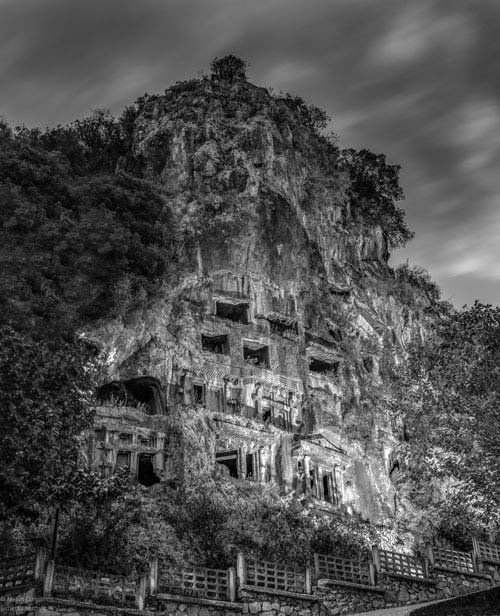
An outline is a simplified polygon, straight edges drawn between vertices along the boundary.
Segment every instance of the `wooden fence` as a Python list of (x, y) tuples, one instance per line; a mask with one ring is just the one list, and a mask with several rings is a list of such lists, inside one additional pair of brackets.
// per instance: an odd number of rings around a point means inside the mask
[(477, 560), (488, 563), (500, 565), (500, 546), (480, 541), (474, 538), (473, 539), (473, 551), (475, 556)]
[(269, 590), (277, 592), (290, 592), (304, 594), (312, 594), (311, 572), (309, 568), (302, 569), (295, 567), (291, 567), (279, 562), (259, 561), (239, 554), (237, 567), (239, 583), (242, 586), (252, 587), (261, 590)]
[(64, 598), (72, 598), (85, 602), (91, 602), (122, 606), (135, 606), (143, 610), (146, 591), (146, 578), (135, 579), (123, 576), (57, 565), (50, 561), (47, 567), (44, 586), (44, 596), (52, 596)]
[(38, 580), (41, 580), (46, 558), (44, 549), (36, 553), (30, 553), (17, 557), (0, 559), (0, 595), (7, 594), (15, 594), (30, 588), (34, 587)]
[(456, 551), (456, 550), (427, 546), (427, 555), (430, 563), (434, 568), (446, 570), (452, 572), (464, 573), (469, 574), (474, 574), (476, 571), (473, 554), (469, 552)]
[(325, 578), (336, 581), (357, 585), (375, 585), (374, 573), (370, 568), (371, 563), (367, 563), (320, 554), (314, 554), (315, 571), (316, 579)]
[(378, 573), (419, 580), (424, 580), (428, 577), (424, 563), (415, 557), (409, 555), (387, 550), (380, 549), (374, 546), (372, 550), (373, 552), (373, 561)]
[(201, 597), (209, 599), (234, 602), (236, 598), (235, 573), (234, 569), (223, 570), (194, 566), (184, 567), (166, 566), (161, 568), (158, 574), (156, 585), (159, 593), (164, 592), (174, 594)]

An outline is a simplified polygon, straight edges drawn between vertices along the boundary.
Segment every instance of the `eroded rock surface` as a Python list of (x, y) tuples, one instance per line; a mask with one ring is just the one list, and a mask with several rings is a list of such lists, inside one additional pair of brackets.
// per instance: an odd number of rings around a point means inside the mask
[[(390, 244), (382, 227), (352, 215), (346, 174), (329, 164), (325, 145), (293, 99), (270, 96), (268, 91), (240, 79), (232, 83), (204, 78), (172, 87), (165, 95), (145, 98), (134, 124), (134, 154), (144, 163), (145, 177), (160, 187), (177, 223), (176, 261), (155, 298), (123, 321), (108, 321), (87, 335), (99, 339), (109, 353), (109, 381), (119, 388), (125, 382), (126, 392), (112, 396), (103, 391), (99, 419), (100, 432), (91, 453), (96, 468), (127, 463), (140, 473), (148, 462), (158, 475), (185, 480), (190, 474), (204, 471), (221, 472), (246, 481), (276, 483), (284, 493), (295, 493), (320, 511), (355, 513), (376, 523), (387, 523), (394, 514), (394, 490), (390, 477), (398, 429), (384, 408), (385, 364), (399, 361), (410, 338), (423, 332), (429, 300), (417, 288), (403, 299), (388, 261)], [(141, 376), (152, 380), (142, 388), (129, 385)], [(135, 420), (125, 410), (135, 406)]]

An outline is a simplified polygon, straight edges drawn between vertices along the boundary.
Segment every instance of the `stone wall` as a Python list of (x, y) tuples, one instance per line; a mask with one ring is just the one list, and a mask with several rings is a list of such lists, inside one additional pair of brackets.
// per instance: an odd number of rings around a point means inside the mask
[(321, 597), (322, 604), (328, 611), (331, 616), (335, 616), (367, 611), (386, 607), (385, 592), (383, 588), (355, 588), (351, 586), (346, 586), (330, 583), (320, 584), (315, 591), (317, 595)]

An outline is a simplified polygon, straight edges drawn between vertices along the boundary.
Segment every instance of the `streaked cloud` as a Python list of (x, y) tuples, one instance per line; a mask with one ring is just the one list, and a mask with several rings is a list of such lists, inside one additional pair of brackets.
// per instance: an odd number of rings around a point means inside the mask
[(144, 92), (162, 92), (169, 84), (207, 70), (212, 57), (234, 52), (250, 62), (250, 78), (256, 83), (297, 94), (324, 108), (333, 119), (331, 127), (345, 146), (366, 147), (386, 154), (391, 162), (400, 164), (406, 200), (403, 204), (417, 239), (393, 256), (393, 262), (409, 259), (425, 266), (443, 287), (444, 295), (460, 304), (478, 297), (500, 305), (499, 195), (500, 73), (499, 0), (357, 0), (125, 0), (0, 0), (0, 112), (11, 124), (46, 125), (68, 122), (97, 108), (110, 108), (116, 113)]

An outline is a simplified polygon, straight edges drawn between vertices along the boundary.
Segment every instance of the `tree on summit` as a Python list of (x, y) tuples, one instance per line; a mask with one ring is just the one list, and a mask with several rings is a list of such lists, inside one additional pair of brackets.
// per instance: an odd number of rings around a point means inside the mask
[(232, 54), (230, 54), (220, 58), (215, 58), (211, 63), (210, 68), (211, 66), (212, 79), (227, 81), (231, 83), (237, 80), (246, 80), (247, 78), (246, 73), (247, 63), (243, 60)]

